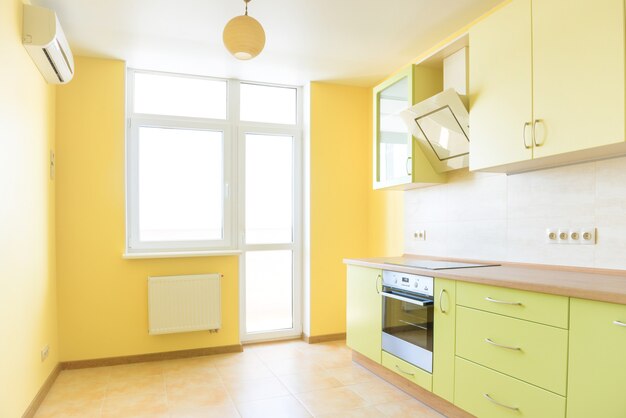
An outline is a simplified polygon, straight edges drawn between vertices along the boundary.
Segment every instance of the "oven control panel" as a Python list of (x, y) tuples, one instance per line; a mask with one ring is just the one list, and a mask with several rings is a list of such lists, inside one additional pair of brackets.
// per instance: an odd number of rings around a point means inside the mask
[(424, 276), (412, 274), (393, 271), (383, 270), (383, 285), (389, 287), (400, 289), (411, 292), (418, 293), (430, 296), (434, 296), (434, 281), (433, 277)]

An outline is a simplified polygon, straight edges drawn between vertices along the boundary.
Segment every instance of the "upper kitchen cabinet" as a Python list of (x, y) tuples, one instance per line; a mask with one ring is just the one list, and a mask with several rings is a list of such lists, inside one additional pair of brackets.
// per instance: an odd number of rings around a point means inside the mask
[(442, 91), (442, 72), (435, 69), (411, 65), (374, 88), (373, 92), (374, 104), (374, 116), (373, 185), (374, 189), (393, 189), (404, 190), (432, 184), (442, 183), (446, 181), (446, 175), (437, 173), (426, 158), (399, 116), (399, 113), (416, 103)]
[(517, 172), (613, 156), (626, 153), (625, 130), (625, 83), (624, 0), (605, 0), (591, 4), (582, 0), (513, 0), (512, 2), (474, 26), (470, 32), (470, 169), (503, 172)]

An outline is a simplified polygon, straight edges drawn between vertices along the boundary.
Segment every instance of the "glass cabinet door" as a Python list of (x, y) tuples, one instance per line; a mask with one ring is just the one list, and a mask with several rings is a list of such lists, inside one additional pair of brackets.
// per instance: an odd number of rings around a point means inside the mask
[(378, 91), (375, 98), (378, 111), (376, 129), (376, 182), (380, 184), (397, 184), (405, 182), (410, 182), (412, 166), (412, 160), (411, 137), (407, 128), (399, 117), (399, 113), (412, 105), (412, 101), (409, 75), (404, 75), (396, 81)]

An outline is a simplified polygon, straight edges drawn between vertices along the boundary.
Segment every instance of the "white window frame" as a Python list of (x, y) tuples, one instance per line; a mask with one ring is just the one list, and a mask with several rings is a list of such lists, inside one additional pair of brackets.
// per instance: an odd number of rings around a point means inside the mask
[[(135, 253), (142, 254), (149, 253), (182, 253), (202, 251), (225, 251), (237, 249), (237, 217), (235, 213), (237, 206), (236, 176), (236, 142), (233, 136), (231, 98), (233, 87), (233, 80), (228, 80), (142, 70), (128, 69), (127, 84), (127, 121), (126, 164), (126, 253), (131, 255)], [(159, 241), (143, 242), (139, 240), (138, 178), (139, 130), (143, 127), (200, 130), (218, 131), (223, 133), (223, 198), (222, 202), (223, 220), (223, 238), (216, 240), (180, 241)], [(222, 81), (227, 83), (227, 112), (226, 119), (215, 119), (134, 113), (134, 76), (138, 73), (164, 75), (176, 77), (199, 78)]]

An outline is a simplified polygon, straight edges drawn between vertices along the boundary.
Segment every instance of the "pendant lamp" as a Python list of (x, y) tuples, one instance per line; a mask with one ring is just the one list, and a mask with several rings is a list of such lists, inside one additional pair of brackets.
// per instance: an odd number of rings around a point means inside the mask
[(252, 0), (244, 0), (245, 4), (245, 14), (231, 19), (226, 25), (223, 32), (223, 43), (230, 53), (236, 58), (240, 60), (248, 60), (254, 58), (263, 50), (265, 43), (265, 33), (260, 23), (255, 19), (248, 15), (248, 3)]

